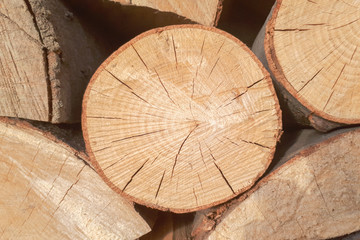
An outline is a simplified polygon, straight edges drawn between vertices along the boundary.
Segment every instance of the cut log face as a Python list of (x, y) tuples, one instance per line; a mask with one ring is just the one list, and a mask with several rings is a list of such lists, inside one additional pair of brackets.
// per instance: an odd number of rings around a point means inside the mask
[(93, 170), (83, 161), (86, 157), (50, 136), (27, 125), (6, 119), (0, 119), (0, 179), (1, 183), (0, 194), (0, 239), (135, 239), (150, 231), (149, 227), (134, 209), (133, 205), (111, 190)]
[(159, 209), (180, 212), (194, 211), (226, 201), (247, 189), (263, 174), (273, 157), (275, 146), (281, 131), (281, 120), (279, 107), (269, 75), (245, 45), (230, 35), (217, 29), (194, 25), (180, 25), (149, 31), (139, 36), (120, 48), (99, 68), (89, 84), (84, 97), (82, 123), (87, 150), (94, 165), (99, 173), (112, 188), (139, 203)]
[(164, 0), (160, 1), (154, 0), (111, 0), (126, 5), (132, 5), (148, 7), (161, 11), (168, 12), (172, 12), (185, 17), (195, 22), (208, 26), (216, 26), (221, 14), (223, 0), (212, 0), (202, 1), (184, 0), (180, 1), (174, 0)]
[(275, 8), (272, 17), (267, 26), (267, 33), (265, 37), (265, 51), (269, 66), (276, 79), (304, 106), (312, 113), (324, 119), (338, 123), (352, 124), (360, 123), (360, 84), (358, 80), (360, 76), (359, 62), (360, 58), (360, 42), (358, 37), (360, 30), (359, 12), (360, 6), (360, 1), (350, 1), (322, 0), (297, 2), (293, 0), (279, 0)]
[(0, 116), (16, 117), (57, 123), (64, 122), (75, 122), (80, 121), (82, 97), (91, 75), (105, 57), (101, 46), (94, 41), (84, 30), (78, 21), (63, 5), (61, 1), (53, 0), (0, 0), (0, 19), (0, 112)]
[[(360, 163), (359, 159), (360, 153), (359, 143), (360, 139), (360, 129), (353, 129), (304, 149), (291, 157), (288, 161), (262, 180), (248, 193), (231, 206), (215, 229), (209, 234), (208, 239), (326, 239), (348, 234), (360, 230)], [(324, 138), (321, 135), (317, 137)]]

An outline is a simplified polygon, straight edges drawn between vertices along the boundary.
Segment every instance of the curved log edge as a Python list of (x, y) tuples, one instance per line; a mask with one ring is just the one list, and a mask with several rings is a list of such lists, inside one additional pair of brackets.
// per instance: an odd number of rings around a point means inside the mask
[(86, 155), (73, 149), (63, 142), (54, 137), (51, 133), (42, 131), (26, 122), (5, 118), (0, 118), (1, 143), (0, 148), (0, 179), (2, 187), (0, 191), (1, 198), (0, 211), (2, 217), (0, 221), (0, 239), (31, 237), (50, 239), (82, 239), (86, 238), (99, 239), (135, 239), (150, 231), (149, 226), (134, 209), (133, 205), (111, 190), (102, 180), (90, 166), (86, 164), (87, 159)]
[[(228, 200), (249, 188), (254, 182), (258, 178), (262, 175), (271, 161), (275, 150), (275, 144), (281, 136), (281, 112), (277, 102), (277, 99), (269, 75), (261, 64), (256, 58), (254, 54), (243, 44), (238, 40), (232, 36), (220, 30), (199, 25), (177, 25), (174, 26), (156, 29), (146, 32), (140, 35), (121, 47), (103, 63), (94, 75), (90, 82), (85, 94), (83, 104), (82, 124), (86, 147), (93, 165), (106, 182), (117, 192), (137, 203), (162, 210), (168, 210), (179, 213), (184, 212), (194, 211), (212, 206)], [(141, 157), (142, 160), (136, 161), (131, 159), (127, 154), (134, 156), (138, 152), (130, 150), (129, 146), (124, 145), (120, 145), (121, 141), (120, 139), (118, 147), (124, 148), (123, 150), (119, 151), (115, 145), (108, 143), (104, 138), (100, 141), (92, 140), (89, 131), (90, 128), (92, 134), (99, 130), (99, 132), (106, 130), (101, 130), (102, 126), (111, 126), (110, 121), (114, 124), (117, 122), (121, 123), (125, 115), (117, 114), (117, 111), (124, 111), (119, 107), (120, 110), (114, 110), (116, 105), (120, 105), (123, 102), (131, 103), (132, 99), (136, 99), (142, 108), (142, 114), (146, 114), (146, 108), (150, 106), (155, 109), (159, 108), (150, 102), (157, 101), (152, 95), (156, 95), (159, 98), (158, 94), (166, 94), (160, 97), (164, 100), (160, 102), (166, 107), (170, 104), (170, 110), (177, 106), (181, 105), (180, 108), (187, 110), (187, 113), (182, 115), (175, 113), (166, 117), (168, 118), (179, 117), (181, 121), (181, 116), (189, 115), (189, 119), (192, 119), (194, 114), (199, 107), (193, 103), (192, 107), (188, 102), (182, 103), (185, 100), (180, 100), (180, 94), (187, 98), (190, 98), (182, 92), (178, 92), (177, 88), (173, 88), (171, 81), (177, 80), (181, 80), (181, 76), (165, 80), (168, 76), (162, 77), (164, 73), (163, 69), (157, 71), (153, 65), (156, 59), (150, 60), (145, 58), (152, 56), (150, 55), (143, 54), (144, 49), (141, 49), (141, 40), (155, 38), (155, 40), (151, 40), (151, 42), (157, 42), (156, 37), (170, 45), (169, 46), (167, 56), (171, 54), (171, 55), (175, 56), (169, 59), (175, 63), (165, 64), (170, 68), (174, 67), (172, 70), (179, 73), (182, 69), (183, 64), (180, 59), (183, 57), (182, 53), (183, 49), (177, 50), (181, 45), (186, 43), (178, 43), (176, 37), (174, 41), (174, 38), (176, 31), (192, 31), (204, 33), (200, 40), (192, 36), (192, 39), (199, 43), (198, 53), (202, 49), (209, 51), (209, 48), (214, 48), (214, 45), (205, 42), (206, 36), (220, 36), (222, 40), (214, 41), (214, 44), (218, 45), (218, 49), (213, 49), (215, 54), (225, 51), (240, 51), (247, 57), (241, 58), (250, 61), (247, 66), (243, 71), (249, 72), (249, 67), (252, 66), (256, 69), (255, 73), (260, 75), (255, 76), (256, 80), (247, 80), (246, 86), (244, 90), (240, 90), (245, 86), (233, 88), (232, 91), (239, 92), (229, 99), (240, 99), (253, 91), (246, 91), (254, 85), (254, 91), (257, 89), (262, 89), (264, 91), (264, 95), (258, 94), (256, 98), (259, 98), (258, 102), (267, 101), (263, 106), (260, 102), (260, 109), (256, 109), (255, 111), (260, 114), (270, 114), (272, 120), (262, 124), (264, 128), (273, 121), (276, 126), (275, 129), (262, 131), (259, 135), (259, 139), (263, 138), (272, 139), (271, 146), (267, 147), (267, 143), (256, 143), (256, 134), (251, 134), (253, 140), (243, 140), (240, 146), (236, 142), (232, 148), (238, 148), (242, 149), (242, 143), (249, 147), (253, 147), (260, 151), (257, 155), (258, 157), (264, 154), (263, 150), (267, 152), (265, 157), (261, 159), (262, 164), (261, 170), (253, 175), (252, 180), (247, 181), (247, 186), (240, 184), (240, 187), (234, 187), (230, 184), (232, 180), (225, 179), (227, 174), (223, 172), (221, 166), (216, 164), (222, 163), (221, 156), (218, 157), (215, 153), (200, 141), (200, 144), (196, 142), (190, 146), (196, 146), (196, 149), (192, 156), (196, 155), (198, 152), (200, 162), (194, 161), (188, 166), (183, 165), (187, 162), (183, 160), (178, 161), (181, 165), (177, 165), (177, 161), (174, 162), (166, 165), (170, 165), (168, 171), (161, 165), (154, 170), (158, 171), (162, 169), (160, 173), (155, 174), (158, 178), (155, 184), (157, 186), (148, 187), (139, 193), (144, 194), (154, 189), (154, 194), (146, 198), (136, 197), (132, 194), (128, 193), (125, 189), (131, 191), (135, 190), (130, 187), (128, 188), (130, 182), (139, 180), (140, 179), (138, 174), (141, 169), (142, 173), (146, 172), (142, 166), (151, 167), (150, 163), (156, 161), (157, 165), (159, 161), (159, 152), (149, 151), (153, 156), (148, 155)], [(204, 160), (209, 162), (208, 164), (204, 163), (207, 167), (211, 168), (211, 170), (216, 177), (216, 181), (222, 186), (225, 186), (227, 190), (227, 194), (221, 194), (221, 199), (217, 198), (212, 201), (208, 201), (199, 194), (197, 194), (197, 188), (201, 189), (207, 187), (209, 191), (202, 191), (210, 193), (214, 191), (214, 178), (211, 182), (207, 177), (200, 182), (199, 181), (199, 176), (195, 176), (197, 180), (194, 186), (197, 186), (196, 189), (190, 189), (191, 191), (187, 193), (189, 189), (184, 189), (183, 193), (184, 195), (184, 199), (179, 196), (175, 199), (172, 197), (165, 198), (158, 193), (160, 188), (162, 193), (166, 190), (162, 188), (169, 180), (169, 184), (175, 184), (174, 189), (182, 187), (186, 187), (186, 184), (177, 185), (175, 180), (171, 183), (172, 176), (177, 175), (176, 172), (170, 169), (177, 169), (181, 166), (182, 170), (186, 167), (192, 167), (197, 168), (196, 164), (200, 164), (203, 172), (204, 168), (203, 161), (201, 158), (209, 158)], [(148, 80), (141, 75), (146, 76), (150, 74), (149, 78), (154, 80), (154, 85), (146, 84), (146, 92), (150, 88), (154, 87), (158, 88), (151, 93), (145, 92), (135, 92), (134, 87), (138, 80), (133, 78), (129, 78), (125, 70), (124, 73), (126, 75), (121, 75), (124, 68), (122, 67), (117, 70), (117, 65), (121, 65), (117, 57), (124, 52), (132, 52), (136, 61), (139, 61), (129, 66), (140, 68), (132, 75), (142, 79), (142, 83), (146, 83)], [(196, 120), (183, 137), (179, 138), (175, 138), (175, 143), (179, 145), (174, 152), (174, 156), (167, 159), (178, 159), (180, 151), (181, 153), (191, 145), (187, 144), (195, 139), (192, 137), (200, 134), (201, 122), (196, 122)], [(219, 66), (218, 63), (220, 58), (213, 57), (211, 58), (206, 58), (207, 64), (205, 68), (207, 76), (209, 79), (208, 81), (214, 81), (216, 80), (211, 80), (210, 75), (219, 76), (219, 70), (214, 66)], [(192, 200), (185, 203), (187, 207), (176, 206), (167, 205), (159, 202), (168, 199), (174, 199), (171, 201), (182, 201), (180, 200), (190, 198), (191, 195)], [(107, 114), (101, 112), (106, 111), (108, 107), (112, 106), (107, 100), (107, 103), (100, 103), (106, 99), (113, 101), (126, 93), (122, 92), (130, 93), (130, 99), (116, 100), (117, 104), (109, 110)], [(139, 139), (143, 136), (151, 136), (148, 134), (144, 134), (139, 132), (134, 135), (136, 136), (140, 136), (135, 138), (124, 135), (124, 141), (131, 140), (130, 143)], [(130, 167), (133, 163), (133, 171), (126, 170), (125, 172), (130, 175), (120, 178), (120, 176), (124, 171), (118, 168), (122, 166)], [(126, 134), (128, 130), (124, 129), (117, 130), (113, 129), (108, 133), (116, 132), (117, 135)], [(104, 159), (104, 163), (99, 164), (98, 158), (100, 153), (108, 156)], [(143, 148), (148, 145), (152, 148), (157, 148), (156, 143), (149, 143), (149, 141), (145, 141), (146, 145), (141, 147)], [(244, 136), (251, 132), (251, 126), (245, 128), (243, 131)], [(183, 89), (189, 88), (191, 97), (192, 99), (197, 93), (195, 88), (195, 92), (191, 93), (191, 88), (185, 87)], [(216, 89), (215, 87), (209, 95), (217, 96)], [(149, 130), (148, 131), (160, 134), (163, 130)], [(95, 85), (98, 78), (101, 83), (104, 81), (104, 85)], [(200, 100), (205, 102), (207, 97), (205, 95), (204, 100), (200, 97), (196, 96)], [(131, 111), (136, 110), (135, 104), (133, 108), (126, 107)], [(199, 114), (199, 117), (206, 117), (207, 113)], [(187, 181), (193, 178), (187, 177), (180, 182)], [(201, 66), (201, 61), (205, 61), (200, 56), (198, 60)], [(261, 123), (258, 121), (253, 122), (257, 127)], [(109, 79), (109, 83), (105, 84), (105, 77)], [(122, 182), (114, 184), (111, 179), (116, 179), (116, 182)], [(255, 87), (259, 80), (263, 85), (259, 85)], [(225, 93), (229, 91), (224, 89), (224, 96), (222, 101), (224, 101)], [(118, 174), (118, 177), (112, 174), (108, 174), (112, 172)], [(114, 164), (117, 170), (111, 169)], [(180, 194), (180, 192), (174, 193), (172, 196)], [(193, 81), (192, 78), (188, 85), (191, 85)], [(133, 129), (142, 129), (142, 127), (140, 126)], [(209, 42), (213, 41), (211, 38), (206, 40)], [(205, 74), (199, 71), (199, 76)], [(248, 168), (247, 174), (252, 173)], [(232, 44), (223, 44), (228, 41)], [(133, 59), (125, 57), (120, 59)], [(106, 89), (111, 90), (105, 94)], [(107, 159), (112, 159), (110, 164)], [(223, 63), (221, 63), (220, 67), (224, 67)], [(221, 80), (227, 80), (223, 76)], [(112, 95), (115, 94), (113, 99), (110, 95)], [(238, 66), (232, 64), (228, 66)], [(237, 84), (241, 84), (239, 79)], [(203, 81), (198, 81), (200, 85)], [(111, 91), (121, 91), (117, 93)], [(149, 115), (154, 116), (154, 112)], [(111, 139), (115, 142), (119, 140)], [(184, 143), (187, 143), (186, 147), (184, 147)], [(147, 158), (152, 158), (147, 162)], [(221, 81), (216, 84), (220, 83), (219, 88), (221, 85)], [(257, 108), (255, 105), (251, 108)], [(92, 127), (98, 124), (98, 127)], [(221, 144), (224, 142), (218, 140)], [(245, 152), (251, 152), (249, 149)], [(208, 105), (209, 108), (214, 106)], [(268, 105), (267, 109), (263, 108)], [(186, 80), (182, 80), (187, 84)], [(90, 101), (92, 105), (88, 105)], [(221, 102), (219, 106), (225, 102)], [(267, 118), (263, 117), (259, 120)], [(167, 149), (162, 147), (159, 149)], [(184, 194), (188, 194), (186, 198)], [(114, 85), (113, 88), (109, 86)], [(90, 120), (91, 125), (88, 124)], [(214, 158), (218, 160), (217, 163)], [(120, 162), (123, 164), (116, 164)], [(204, 203), (200, 204), (202, 200)], [(101, 105), (100, 109), (97, 108)], [(229, 92), (231, 96), (233, 94)], [(148, 177), (154, 176), (154, 174)], [(192, 186), (192, 182), (189, 186)], [(228, 114), (231, 115), (230, 111)], [(173, 96), (171, 91), (173, 91)], [(92, 100), (96, 98), (97, 100)], [(187, 122), (192, 123), (192, 121)], [(131, 122), (127, 124), (132, 124)], [(257, 169), (260, 165), (256, 167)], [(156, 181), (152, 179), (151, 181)]]

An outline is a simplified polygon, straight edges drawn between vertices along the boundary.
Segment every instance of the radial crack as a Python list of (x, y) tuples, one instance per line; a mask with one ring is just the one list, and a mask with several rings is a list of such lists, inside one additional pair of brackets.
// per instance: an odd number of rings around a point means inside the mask
[(115, 140), (110, 143), (113, 143), (118, 142), (130, 139), (144, 136), (160, 132), (165, 131), (165, 129), (161, 129), (163, 130), (159, 130), (146, 133), (136, 135), (128, 137), (126, 137), (121, 139)]
[(215, 161), (213, 162), (216, 167), (220, 173), (222, 177), (226, 183), (233, 193), (234, 195), (235, 193), (232, 187), (225, 176), (222, 171), (219, 167), (215, 162)]
[(107, 72), (114, 78), (122, 84), (131, 90), (133, 90), (131, 87), (121, 80), (108, 70), (105, 68), (103, 69)]
[(156, 191), (155, 199), (156, 199), (158, 195), (163, 181), (165, 173), (165, 169), (162, 175), (162, 177), (158, 186), (157, 193)]
[(175, 157), (175, 159), (172, 170), (171, 177), (173, 176), (175, 167), (177, 163), (178, 157), (179, 156), (182, 149), (185, 143), (192, 133), (199, 125), (197, 124), (189, 133), (183, 141), (179, 148), (178, 152)]
[(132, 182), (134, 178), (141, 170), (148, 161), (150, 159), (147, 159), (136, 172), (132, 175), (130, 179), (126, 184), (122, 190), (124, 192), (128, 185)]
[(141, 61), (144, 65), (149, 72), (149, 69), (145, 62), (138, 52), (134, 46), (134, 45), (131, 44), (132, 47)]
[(154, 70), (157, 75), (159, 81), (166, 93), (168, 97), (175, 106), (176, 104), (170, 96), (170, 95), (167, 89), (163, 83), (157, 71), (156, 70), (155, 68)]

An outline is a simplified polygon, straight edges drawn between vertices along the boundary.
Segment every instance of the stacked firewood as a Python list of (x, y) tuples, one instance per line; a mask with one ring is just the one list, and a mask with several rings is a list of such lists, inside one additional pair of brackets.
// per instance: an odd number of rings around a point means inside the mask
[(0, 239), (358, 239), (360, 227), (360, 130), (357, 126), (360, 122), (360, 2), (352, 0), (309, 0), (245, 1), (223, 0), (194, 1), (190, 0), (114, 0), (110, 1), (96, 0), (1, 0), (0, 5), (0, 130), (1, 134), (0, 155)]

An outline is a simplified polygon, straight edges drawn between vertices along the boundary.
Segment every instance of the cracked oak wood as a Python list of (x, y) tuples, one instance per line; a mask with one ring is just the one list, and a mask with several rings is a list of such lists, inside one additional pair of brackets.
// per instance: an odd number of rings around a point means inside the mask
[(161, 11), (168, 12), (172, 12), (189, 19), (195, 22), (208, 26), (216, 26), (221, 14), (223, 0), (212, 0), (202, 1), (184, 0), (180, 1), (174, 0), (164, 0), (160, 1), (152, 0), (112, 0), (110, 1), (118, 2), (124, 5), (128, 5), (148, 7)]
[(73, 122), (80, 121), (82, 96), (91, 75), (105, 57), (100, 46), (85, 32), (78, 21), (63, 5), (60, 1), (52, 0), (48, 1), (42, 0), (0, 0), (0, 116), (16, 117), (57, 123), (62, 122)]
[(223, 31), (198, 25), (181, 25), (156, 29), (142, 34), (120, 48), (99, 68), (91, 80), (84, 96), (82, 123), (86, 146), (92, 162), (99, 173), (114, 190), (139, 203), (159, 209), (177, 212), (187, 212), (205, 208), (225, 201), (248, 189), (265, 171), (272, 159), (281, 130), (280, 112), (270, 77), (260, 63), (243, 43)]
[(91, 167), (84, 162), (87, 158), (84, 154), (77, 152), (48, 134), (35, 128), (24, 122), (0, 118), (0, 179), (1, 183), (0, 194), (0, 239), (133, 239), (137, 238), (150, 231), (149, 226), (134, 209), (133, 205), (111, 190), (102, 180)]
[(329, 1), (321, 0), (311, 1), (279, 0), (274, 7), (272, 15), (266, 25), (259, 34), (253, 48), (254, 52), (264, 63), (266, 60), (275, 79), (279, 84), (279, 92), (283, 95), (293, 114), (298, 122), (309, 124), (321, 131), (327, 131), (345, 124), (360, 124), (360, 97), (358, 93), (360, 89), (360, 71), (358, 67), (360, 59), (360, 41), (358, 37), (360, 30), (360, 23), (359, 18), (360, 5), (359, 1), (346, 0), (342, 1), (333, 0)]
[(197, 239), (328, 239), (349, 234), (360, 230), (360, 149), (359, 145), (360, 139), (360, 128), (353, 128), (333, 132), (326, 134), (320, 134), (314, 130), (303, 130), (294, 143), (276, 165), (270, 174), (258, 182), (251, 190), (232, 202), (206, 213), (199, 213), (196, 222), (193, 232)]

